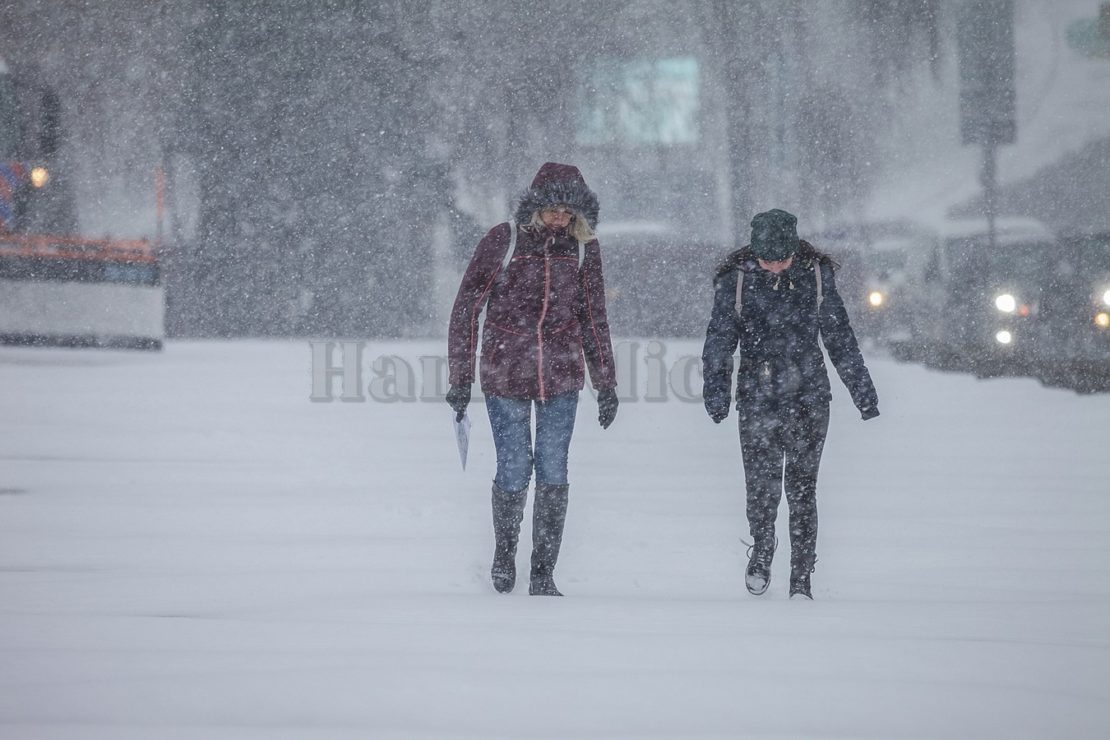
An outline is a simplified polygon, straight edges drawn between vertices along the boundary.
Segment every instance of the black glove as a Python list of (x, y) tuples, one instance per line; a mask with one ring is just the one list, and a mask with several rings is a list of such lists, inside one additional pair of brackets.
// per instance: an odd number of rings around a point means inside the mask
[(615, 419), (619, 403), (615, 389), (605, 389), (598, 392), (599, 423), (603, 429), (607, 429)]
[(471, 399), (471, 387), (468, 383), (467, 385), (452, 385), (446, 395), (446, 401), (457, 414), (456, 421), (461, 421), (466, 411), (468, 405)]
[(869, 406), (860, 407), (861, 416), (862, 420), (868, 420), (881, 415), (876, 405), (871, 405)]
[(724, 420), (729, 415), (729, 405), (727, 402), (723, 404), (705, 400), (705, 407), (708, 414), (713, 421), (718, 424)]

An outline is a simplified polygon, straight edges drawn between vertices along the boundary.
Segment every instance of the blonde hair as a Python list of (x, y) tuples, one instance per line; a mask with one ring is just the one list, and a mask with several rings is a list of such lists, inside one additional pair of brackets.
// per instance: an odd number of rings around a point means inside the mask
[[(571, 235), (577, 240), (584, 244), (597, 238), (596, 234), (591, 228), (585, 218), (575, 211), (569, 229)], [(545, 227), (541, 214), (542, 209), (533, 212), (531, 219), (526, 227), (532, 230), (537, 230)]]

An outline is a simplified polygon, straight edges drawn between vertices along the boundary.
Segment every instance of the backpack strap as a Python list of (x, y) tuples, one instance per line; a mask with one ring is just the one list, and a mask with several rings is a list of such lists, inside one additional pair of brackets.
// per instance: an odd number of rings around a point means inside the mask
[(819, 260), (814, 259), (813, 263), (815, 271), (817, 305), (817, 307), (819, 313), (823, 300), (823, 290), (821, 264)]
[(737, 270), (737, 283), (735, 297), (735, 310), (738, 321), (741, 316), (742, 298), (744, 283), (745, 271), (738, 267)]
[(510, 233), (510, 241), (502, 261), (499, 277), (504, 274), (512, 258), (516, 248), (518, 231), (517, 226), (514, 219), (510, 219), (509, 223)]
[(510, 219), (508, 223), (510, 231), (510, 236), (509, 243), (503, 257), (494, 280), (494, 285), (500, 285), (503, 280), (516, 249), (518, 237), (518, 228), (514, 219)]

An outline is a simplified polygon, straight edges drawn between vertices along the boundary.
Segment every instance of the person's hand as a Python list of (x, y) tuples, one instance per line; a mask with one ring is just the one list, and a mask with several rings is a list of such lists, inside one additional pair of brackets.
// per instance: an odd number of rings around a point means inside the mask
[(599, 411), (598, 418), (600, 424), (603, 429), (607, 429), (612, 423), (616, 417), (619, 401), (615, 389), (605, 389), (598, 392), (598, 407)]
[(877, 405), (871, 405), (860, 407), (861, 419), (865, 421), (876, 417), (880, 415)]
[(462, 420), (471, 399), (471, 387), (468, 383), (467, 385), (452, 385), (446, 395), (446, 401), (456, 413), (456, 421)]
[(715, 398), (705, 398), (705, 412), (712, 419), (714, 424), (721, 424), (728, 416), (728, 398), (723, 399)]
[(707, 413), (714, 422), (718, 424), (722, 422), (729, 415), (729, 404), (706, 401), (705, 406)]

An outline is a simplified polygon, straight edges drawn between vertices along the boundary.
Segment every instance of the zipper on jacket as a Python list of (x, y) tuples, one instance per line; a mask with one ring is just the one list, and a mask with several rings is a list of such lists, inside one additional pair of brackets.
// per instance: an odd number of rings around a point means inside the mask
[(544, 297), (537, 327), (537, 355), (539, 394), (540, 402), (546, 401), (543, 366), (543, 327), (549, 303), (550, 285), (550, 255), (547, 242), (544, 246), (544, 270), (545, 274), (544, 287)]

